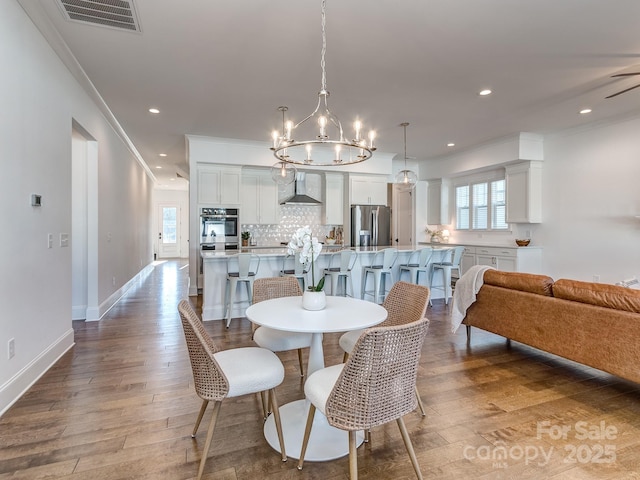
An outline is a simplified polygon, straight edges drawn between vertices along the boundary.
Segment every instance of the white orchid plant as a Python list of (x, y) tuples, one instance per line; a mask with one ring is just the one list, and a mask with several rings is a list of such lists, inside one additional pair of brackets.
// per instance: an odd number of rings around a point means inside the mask
[(296, 230), (291, 239), (288, 245), (288, 255), (294, 255), (298, 252), (300, 261), (306, 268), (311, 268), (311, 286), (307, 287), (311, 291), (322, 291), (324, 284), (324, 277), (322, 277), (316, 286), (315, 281), (315, 277), (314, 264), (318, 257), (322, 249), (322, 244), (318, 242), (317, 237), (313, 237), (311, 230), (309, 226), (305, 226)]

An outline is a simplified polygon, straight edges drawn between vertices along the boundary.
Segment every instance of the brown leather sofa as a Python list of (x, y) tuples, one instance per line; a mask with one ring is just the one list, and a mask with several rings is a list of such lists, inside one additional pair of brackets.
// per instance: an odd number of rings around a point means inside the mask
[(487, 270), (475, 302), (468, 308), (463, 322), (467, 327), (467, 335), (470, 335), (470, 327), (474, 326), (539, 349), (604, 371), (635, 382), (640, 383), (640, 291), (613, 285), (562, 279), (555, 281), (549, 276)]

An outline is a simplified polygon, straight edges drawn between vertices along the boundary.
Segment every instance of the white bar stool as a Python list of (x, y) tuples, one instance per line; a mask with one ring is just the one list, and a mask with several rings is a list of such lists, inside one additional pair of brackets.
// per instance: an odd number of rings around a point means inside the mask
[(343, 296), (347, 296), (347, 285), (350, 291), (350, 297), (354, 296), (351, 272), (357, 259), (357, 255), (354, 250), (346, 249), (333, 253), (330, 258), (329, 266), (323, 270), (324, 277), (329, 276), (331, 277), (331, 295), (338, 295), (338, 289), (340, 280), (343, 281)]
[[(375, 303), (381, 303), (386, 295), (387, 291), (386, 286), (386, 276), (389, 276), (392, 286), (393, 282), (393, 277), (392, 268), (396, 261), (398, 256), (398, 250), (395, 248), (387, 248), (375, 253), (371, 266), (362, 267), (361, 297), (363, 300), (365, 295), (373, 295)], [(373, 275), (374, 283), (374, 291), (366, 291), (366, 284), (369, 274)]]
[(403, 272), (409, 272), (409, 282), (415, 284), (419, 284), (419, 273), (425, 273), (427, 277), (427, 286), (430, 287), (431, 270), (433, 251), (433, 247), (426, 247), (424, 248), (418, 249), (411, 253), (407, 264), (401, 264), (399, 267), (399, 280), (402, 280), (402, 276)]
[(300, 262), (300, 257), (299, 253), (292, 255), (285, 255), (283, 259), (283, 264), (282, 268), (279, 273), (279, 276), (291, 276), (295, 277), (298, 281), (303, 292), (306, 290), (306, 279), (307, 271), (304, 264)]
[(462, 273), (460, 268), (460, 264), (465, 247), (463, 246), (458, 246), (452, 249), (448, 249), (444, 255), (449, 258), (447, 259), (443, 257), (442, 261), (433, 263), (433, 267), (431, 275), (431, 285), (433, 285), (433, 277), (436, 273), (441, 272), (443, 281), (443, 287), (431, 287), (432, 289), (437, 288), (441, 288), (444, 290), (445, 304), (448, 304), (448, 300), (452, 296), (451, 279), (452, 270), (456, 270), (459, 277)]
[(237, 285), (241, 282), (246, 284), (249, 305), (251, 305), (253, 293), (253, 283), (259, 268), (260, 260), (260, 256), (250, 253), (240, 253), (229, 258), (227, 262), (227, 273), (225, 291), (225, 304), (224, 317), (226, 317), (226, 327), (229, 328), (234, 304)]

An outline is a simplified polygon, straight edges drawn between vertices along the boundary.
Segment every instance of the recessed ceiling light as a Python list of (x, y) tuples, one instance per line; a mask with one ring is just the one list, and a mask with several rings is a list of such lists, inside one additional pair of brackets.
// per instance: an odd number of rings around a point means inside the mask
[(592, 109), (588, 108), (587, 108), (580, 110), (579, 114), (587, 114), (592, 112)]
[(148, 112), (149, 111), (151, 113), (156, 114), (160, 113), (159, 109), (155, 108), (149, 108)]
[(448, 142), (447, 147), (454, 147), (455, 145), (455, 143), (449, 143)]
[(158, 169), (162, 169), (162, 166), (159, 166), (159, 165), (154, 168)]
[(492, 92), (492, 90), (488, 89), (484, 89), (479, 92), (480, 97), (481, 96), (486, 96), (491, 94)]
[(160, 153), (159, 156), (161, 157), (165, 157), (168, 155), (165, 153)]

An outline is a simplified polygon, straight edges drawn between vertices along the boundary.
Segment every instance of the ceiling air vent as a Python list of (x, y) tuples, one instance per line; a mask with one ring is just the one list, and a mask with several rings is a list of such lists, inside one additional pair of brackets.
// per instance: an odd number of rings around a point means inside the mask
[(58, 0), (64, 14), (68, 20), (84, 23), (136, 32), (141, 32), (133, 0)]

